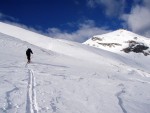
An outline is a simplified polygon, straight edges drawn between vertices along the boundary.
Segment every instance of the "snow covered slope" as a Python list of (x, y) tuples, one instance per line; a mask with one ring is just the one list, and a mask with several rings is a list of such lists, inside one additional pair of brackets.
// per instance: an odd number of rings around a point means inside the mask
[[(69, 55), (70, 56), (77, 57), (82, 59), (86, 59), (90, 60), (93, 55), (91, 56), (86, 55), (89, 54), (89, 51), (85, 49), (81, 48), (80, 47), (81, 46), (83, 45), (77, 43), (64, 40), (53, 39), (49, 37), (38, 34), (15, 26), (0, 22), (0, 33), (2, 33), (10, 36), (21, 40), (29, 43), (34, 45), (45, 49), (50, 50), (57, 52), (61, 54)], [(78, 45), (79, 47), (76, 47), (73, 45)], [(92, 54), (91, 51), (90, 53)], [(85, 54), (80, 54), (83, 53)], [(77, 53), (79, 54), (76, 54)]]
[(116, 31), (101, 35), (94, 36), (90, 39), (85, 42), (84, 44), (85, 44), (99, 48), (107, 50), (112, 52), (121, 53), (120, 51), (123, 51), (127, 53), (131, 52), (142, 53), (145, 55), (149, 55), (150, 53), (150, 39), (147, 38), (136, 34), (126, 30), (120, 29), (121, 30), (116, 30)]
[[(145, 56), (141, 54), (137, 57), (135, 55), (134, 59), (129, 56), (125, 56), (114, 53), (73, 42), (62, 40), (57, 40), (31, 32), (8, 24), (0, 23), (0, 93), (0, 113), (150, 113), (150, 72), (149, 70), (150, 58)], [(30, 64), (26, 64), (26, 60), (25, 51), (29, 47), (33, 50), (32, 63)]]

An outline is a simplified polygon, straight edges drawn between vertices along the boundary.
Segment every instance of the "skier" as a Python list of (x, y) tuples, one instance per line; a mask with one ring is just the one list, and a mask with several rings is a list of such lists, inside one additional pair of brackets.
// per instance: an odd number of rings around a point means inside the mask
[(33, 54), (32, 50), (30, 48), (29, 47), (26, 52), (26, 54), (28, 62), (26, 63), (30, 63), (31, 57), (30, 59), (32, 53)]

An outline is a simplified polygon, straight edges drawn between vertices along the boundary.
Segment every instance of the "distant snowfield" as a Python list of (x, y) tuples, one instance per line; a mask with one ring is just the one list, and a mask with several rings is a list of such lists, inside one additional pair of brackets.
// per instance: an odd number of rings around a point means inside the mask
[[(2, 23), (0, 23), (0, 113), (150, 113), (150, 69), (149, 71), (150, 57), (146, 57), (142, 54), (137, 54), (133, 53), (127, 54), (123, 52), (119, 54), (110, 52), (104, 50), (93, 48), (88, 46), (73, 42), (62, 40), (57, 40), (44, 36), (16, 27)], [(32, 63), (30, 64), (26, 64), (27, 60), (26, 61), (25, 50), (29, 47), (33, 50)]]

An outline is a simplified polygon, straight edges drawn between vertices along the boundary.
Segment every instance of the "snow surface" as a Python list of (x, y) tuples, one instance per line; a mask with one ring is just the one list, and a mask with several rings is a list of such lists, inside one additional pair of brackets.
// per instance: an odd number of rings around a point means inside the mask
[[(149, 71), (150, 58), (143, 55), (134, 53), (128, 54), (123, 53), (119, 54), (91, 47), (81, 44), (63, 40), (57, 40), (20, 28), (0, 22), (0, 92), (0, 113), (150, 113), (150, 69)], [(27, 60), (26, 61), (25, 51), (29, 46), (33, 51), (32, 60), (32, 64), (26, 64)]]

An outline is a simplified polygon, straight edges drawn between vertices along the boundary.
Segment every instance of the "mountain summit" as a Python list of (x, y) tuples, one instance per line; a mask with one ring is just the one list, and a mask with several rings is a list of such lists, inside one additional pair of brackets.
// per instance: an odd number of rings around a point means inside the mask
[(95, 47), (99, 48), (113, 52), (118, 52), (123, 51), (127, 53), (132, 52), (139, 53), (143, 53), (145, 56), (150, 55), (150, 39), (147, 38), (131, 32), (123, 29), (118, 29), (120, 30), (116, 30), (116, 31), (101, 35), (98, 35), (94, 36), (85, 42), (83, 43), (94, 47)]

